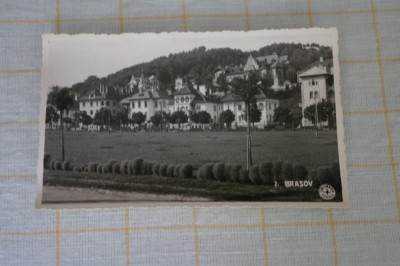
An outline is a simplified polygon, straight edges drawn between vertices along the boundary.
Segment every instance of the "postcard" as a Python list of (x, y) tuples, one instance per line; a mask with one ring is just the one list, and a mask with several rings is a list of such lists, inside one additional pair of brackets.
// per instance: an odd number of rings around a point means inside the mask
[(336, 28), (274, 30), (170, 33), (155, 33), (107, 35), (84, 34), (76, 35), (43, 35), (43, 53), (40, 124), (40, 144), (38, 170), (37, 208), (59, 208), (141, 206), (259, 206), (337, 208), (349, 207), (342, 107), (341, 104), (338, 35)]

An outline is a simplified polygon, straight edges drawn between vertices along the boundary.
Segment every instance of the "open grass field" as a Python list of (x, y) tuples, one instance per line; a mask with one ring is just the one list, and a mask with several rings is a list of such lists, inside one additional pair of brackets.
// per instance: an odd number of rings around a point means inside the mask
[[(122, 160), (140, 157), (144, 159), (177, 164), (182, 163), (190, 163), (197, 167), (206, 163), (219, 161), (232, 164), (246, 165), (246, 132), (142, 132), (112, 132), (110, 136), (105, 132), (84, 132), (66, 131), (65, 136), (65, 150), (66, 158), (74, 165), (81, 165), (91, 162), (105, 163), (110, 159)], [(252, 132), (252, 147), (253, 163), (258, 163), (264, 161), (287, 160), (293, 163), (300, 163), (310, 169), (329, 164), (338, 159), (338, 152), (336, 131), (320, 131), (319, 136), (315, 136), (314, 131), (264, 131)], [(61, 158), (61, 148), (60, 131), (51, 131), (46, 131), (45, 152), (51, 154), (52, 158)]]

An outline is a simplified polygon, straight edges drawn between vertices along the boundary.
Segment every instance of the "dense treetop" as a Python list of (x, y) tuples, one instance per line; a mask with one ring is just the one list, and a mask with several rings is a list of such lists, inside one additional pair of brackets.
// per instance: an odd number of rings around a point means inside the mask
[[(228, 48), (208, 49), (203, 46), (188, 51), (172, 54), (157, 58), (149, 62), (138, 64), (121, 70), (102, 78), (91, 76), (84, 81), (76, 84), (72, 86), (72, 90), (80, 95), (84, 94), (91, 90), (98, 88), (100, 82), (111, 87), (122, 87), (127, 86), (132, 76), (139, 77), (142, 72), (147, 76), (154, 74), (158, 77), (161, 90), (173, 89), (175, 78), (179, 76), (192, 79), (198, 84), (205, 84), (210, 86), (215, 70), (218, 66), (231, 66), (244, 65), (250, 53), (235, 49)], [(310, 44), (308, 48), (301, 44), (289, 43), (279, 43), (263, 47), (256, 51), (250, 52), (254, 56), (260, 56), (269, 55), (273, 53), (280, 55), (287, 55), (291, 66), (296, 71), (302, 70), (312, 63), (316, 61), (321, 57), (325, 59), (333, 58), (331, 48), (314, 44)]]

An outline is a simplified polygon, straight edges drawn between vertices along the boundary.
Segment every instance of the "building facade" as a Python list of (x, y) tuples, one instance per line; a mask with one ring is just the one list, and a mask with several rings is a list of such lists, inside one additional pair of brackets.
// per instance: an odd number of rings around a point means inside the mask
[[(302, 124), (303, 127), (313, 126), (315, 124), (311, 121), (304, 117), (304, 111), (308, 106), (313, 105), (319, 103), (323, 100), (326, 100), (334, 104), (334, 88), (333, 83), (332, 60), (324, 62), (322, 57), (319, 62), (315, 63), (300, 73), (299, 72), (298, 79), (299, 83), (301, 83), (301, 87), (302, 113), (303, 113)], [(327, 125), (327, 122), (321, 124), (323, 125)]]

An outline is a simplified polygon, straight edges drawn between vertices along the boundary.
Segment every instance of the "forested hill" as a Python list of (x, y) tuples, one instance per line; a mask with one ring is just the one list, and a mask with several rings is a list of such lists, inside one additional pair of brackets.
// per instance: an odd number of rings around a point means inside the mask
[[(177, 76), (186, 77), (193, 79), (199, 84), (204, 84), (209, 85), (213, 76), (214, 70), (219, 66), (225, 66), (244, 65), (250, 53), (235, 49), (228, 48), (210, 49), (203, 47), (199, 47), (189, 51), (177, 53), (157, 58), (149, 62), (135, 65), (121, 70), (100, 79), (100, 78), (93, 76), (88, 77), (84, 82), (78, 83), (72, 86), (73, 91), (81, 95), (95, 88), (98, 88), (100, 81), (104, 84), (121, 87), (127, 85), (132, 75), (139, 76), (143, 72), (147, 76), (154, 74), (158, 77), (161, 89), (165, 90), (173, 87), (174, 81)], [(256, 51), (250, 52), (254, 56), (260, 56), (269, 55), (276, 52), (279, 55), (287, 55), (290, 62), (295, 71), (303, 69), (308, 65), (318, 60), (321, 56), (325, 59), (332, 58), (331, 48), (319, 46), (314, 43), (304, 48), (302, 44), (286, 43), (274, 44), (263, 47)]]

